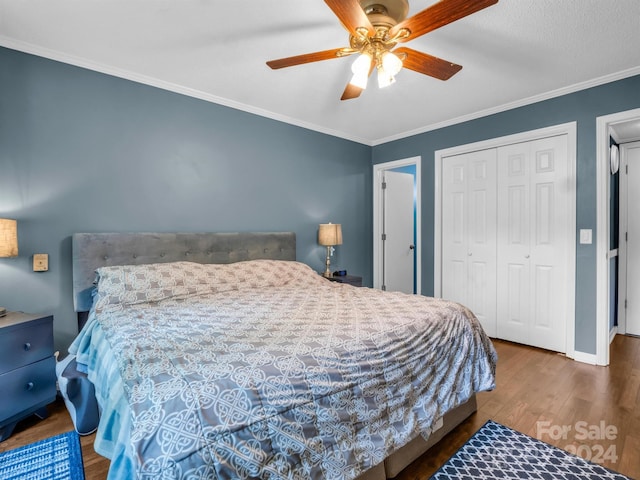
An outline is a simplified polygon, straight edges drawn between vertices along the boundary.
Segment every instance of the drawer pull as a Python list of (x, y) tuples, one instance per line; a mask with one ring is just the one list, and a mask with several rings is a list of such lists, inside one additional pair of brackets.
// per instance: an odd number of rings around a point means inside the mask
[(28, 391), (32, 390), (35, 386), (36, 385), (32, 382), (28, 382), (26, 385), (26, 390)]
[(31, 348), (31, 344), (28, 342), (24, 344), (24, 349), (25, 351), (29, 351)]

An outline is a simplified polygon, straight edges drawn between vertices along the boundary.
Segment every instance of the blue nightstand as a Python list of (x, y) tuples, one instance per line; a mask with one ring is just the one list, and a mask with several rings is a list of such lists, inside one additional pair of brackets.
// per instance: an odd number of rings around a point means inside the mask
[(362, 277), (353, 275), (343, 275), (341, 276), (323, 277), (327, 279), (327, 280), (340, 283), (347, 284), (357, 287), (362, 287)]
[(34, 413), (43, 419), (48, 414), (45, 406), (55, 401), (56, 393), (55, 359), (53, 348), (53, 317), (26, 314), (19, 312), (10, 312), (5, 316), (0, 318), (0, 396), (0, 442), (9, 437), (18, 421)]

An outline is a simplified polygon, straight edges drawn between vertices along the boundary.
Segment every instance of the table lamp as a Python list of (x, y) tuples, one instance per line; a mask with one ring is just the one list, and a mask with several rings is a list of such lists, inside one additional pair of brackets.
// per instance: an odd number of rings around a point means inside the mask
[[(16, 257), (18, 253), (17, 226), (17, 221), (16, 220), (0, 218), (0, 257)], [(6, 309), (0, 306), (0, 317), (6, 315)]]
[(327, 224), (320, 224), (318, 232), (318, 243), (321, 245), (326, 246), (327, 250), (326, 259), (326, 266), (325, 271), (323, 274), (324, 277), (331, 277), (330, 266), (330, 257), (335, 249), (334, 246), (342, 244), (342, 235), (341, 224), (335, 224), (329, 223)]

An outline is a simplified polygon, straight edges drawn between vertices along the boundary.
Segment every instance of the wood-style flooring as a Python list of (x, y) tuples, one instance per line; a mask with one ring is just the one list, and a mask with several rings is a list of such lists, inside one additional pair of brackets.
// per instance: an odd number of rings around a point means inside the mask
[[(478, 412), (454, 430), (429, 452), (417, 460), (398, 476), (398, 480), (427, 480), (486, 420), (491, 419), (524, 433), (564, 449), (576, 452), (630, 477), (640, 479), (640, 339), (617, 335), (612, 344), (610, 365), (606, 367), (591, 366), (573, 361), (555, 353), (502, 341), (493, 341), (499, 356), (496, 390), (478, 394)], [(0, 452), (71, 430), (72, 423), (62, 401), (58, 400), (49, 407), (50, 416), (42, 421), (33, 416), (18, 424), (12, 436), (0, 444)], [(92, 444), (94, 435), (82, 437), (82, 445), (86, 480), (102, 480), (106, 478), (109, 462), (94, 452)]]

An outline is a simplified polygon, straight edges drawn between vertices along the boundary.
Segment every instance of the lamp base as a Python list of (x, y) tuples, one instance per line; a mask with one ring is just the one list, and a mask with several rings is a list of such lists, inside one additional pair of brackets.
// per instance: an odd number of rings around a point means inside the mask
[(327, 246), (327, 254), (325, 262), (325, 266), (326, 266), (324, 273), (322, 274), (325, 278), (329, 278), (332, 276), (330, 270), (330, 262), (331, 246)]

